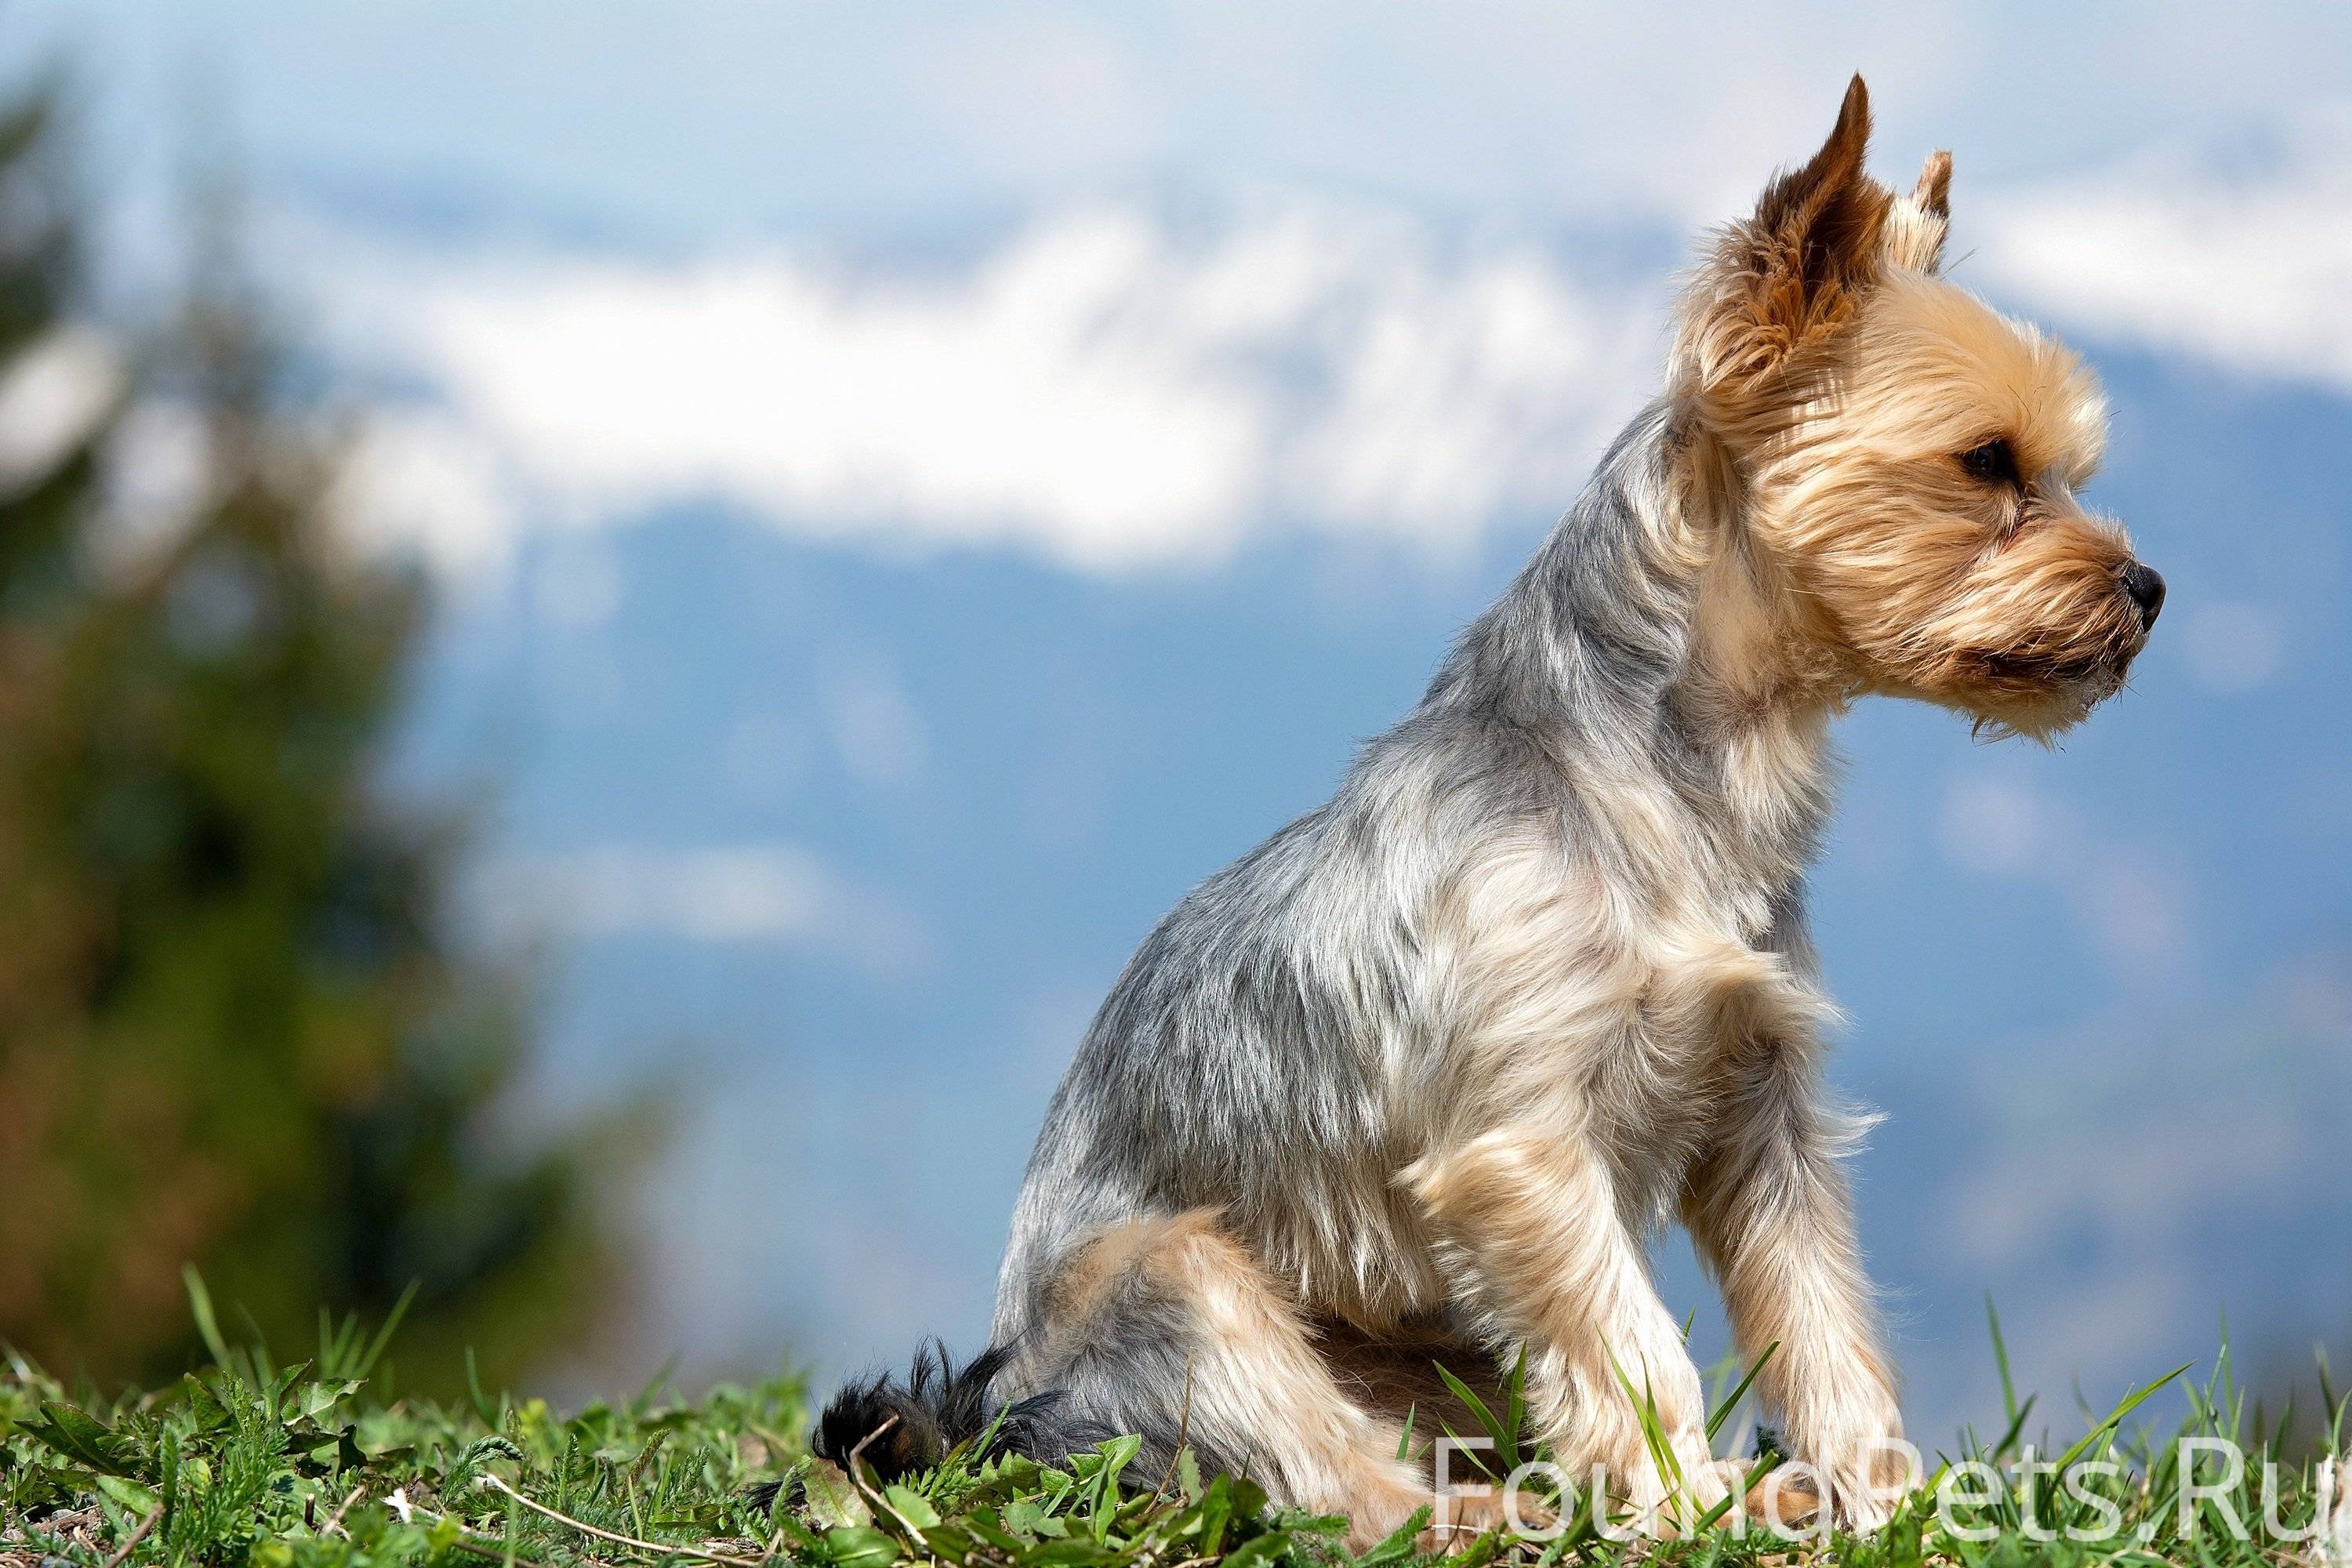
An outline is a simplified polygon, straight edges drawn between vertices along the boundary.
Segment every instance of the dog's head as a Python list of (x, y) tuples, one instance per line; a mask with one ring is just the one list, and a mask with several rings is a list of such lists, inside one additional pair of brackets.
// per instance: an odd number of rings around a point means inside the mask
[(1939, 276), (1951, 166), (1948, 154), (1933, 154), (1912, 194), (1898, 196), (1863, 172), (1870, 122), (1865, 89), (1856, 77), (1827, 142), (1807, 163), (1773, 180), (1751, 217), (1727, 227), (1696, 275), (1680, 318), (1675, 365), (1675, 393), (1727, 451), (1740, 479), (1742, 526), (1790, 595), (1800, 634), (1843, 670), (1853, 688), (1911, 695), (1957, 708), (1998, 729), (2043, 736), (2067, 727), (2119, 688), (2163, 600), (2162, 579), (2136, 560), (2119, 525), (2085, 510), (2075, 497), (2100, 460), (2107, 414), (2097, 382), (2072, 353), (2030, 326), (2007, 319)]

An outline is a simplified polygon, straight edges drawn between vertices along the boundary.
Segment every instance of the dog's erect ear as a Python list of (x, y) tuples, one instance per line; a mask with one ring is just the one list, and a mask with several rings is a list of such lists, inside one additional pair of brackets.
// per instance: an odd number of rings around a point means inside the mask
[(1863, 282), (1874, 266), (1876, 244), (1888, 203), (1886, 192), (1863, 174), (1871, 126), (1867, 89), (1858, 74), (1850, 82), (1836, 123), (1821, 150), (1801, 168), (1777, 176), (1764, 192), (1750, 225), (1763, 251), (1758, 258), (1775, 273), (1772, 308), (1801, 310), (1810, 318), (1834, 302), (1831, 292)]
[(1766, 189), (1752, 217), (1726, 230), (1716, 254), (1700, 273), (1685, 318), (1683, 342), (1685, 362), (1709, 391), (1751, 384), (1807, 342), (1822, 339), (1845, 321), (1882, 265), (1882, 241), (1893, 197), (1863, 172), (1871, 124), (1866, 87), (1858, 74), (1851, 82), (1830, 137), (1805, 165), (1777, 176)]
[(1949, 218), (1949, 189), (1952, 174), (1952, 160), (1949, 152), (1940, 150), (1929, 154), (1912, 195), (1912, 202), (1929, 216)]
[(1939, 266), (1948, 224), (1948, 197), (1952, 166), (1950, 153), (1939, 150), (1929, 156), (1913, 192), (1891, 203), (1884, 228), (1884, 255), (1889, 265), (1933, 274)]

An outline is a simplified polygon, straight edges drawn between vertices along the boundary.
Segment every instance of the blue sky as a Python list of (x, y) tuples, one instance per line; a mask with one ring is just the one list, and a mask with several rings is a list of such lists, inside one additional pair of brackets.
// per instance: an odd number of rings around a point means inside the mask
[[(2352, 1333), (2352, 819), (2346, 450), (2352, 403), (2352, 19), (2331, 8), (2074, 7), (1702, 8), (1674, 23), (1562, 5), (184, 5), (88, 0), (12, 7), (12, 55), (67, 49), (89, 94), (98, 184), (136, 258), (195, 130), (235, 147), (251, 184), (257, 257), (373, 422), (345, 506), (355, 533), (433, 564), (446, 602), (403, 766), (423, 784), (492, 803), (469, 902), (487, 936), (546, 945), (551, 1033), (531, 1109), (559, 1109), (649, 1080), (678, 1095), (682, 1136), (642, 1201), (652, 1283), (607, 1375), (898, 1356), (919, 1331), (975, 1342), (1022, 1158), (1059, 1065), (1129, 948), (1185, 888), (1323, 795), (1356, 742), (1409, 706), (1447, 637), (1505, 580), (1654, 381), (1665, 301), (1692, 237), (1819, 141), (1851, 69), (1873, 82), (1880, 172), (1904, 181), (1933, 146), (1954, 149), (1957, 276), (2078, 342), (2107, 377), (2117, 426), (2095, 501), (2125, 518), (2173, 592), (2133, 689), (2056, 752), (1978, 744), (1948, 716), (1878, 704), (1848, 722), (1849, 786), (1817, 898), (1829, 968), (1853, 1019), (1837, 1075), (1889, 1116), (1857, 1170), (1865, 1241), (1890, 1291), (1914, 1426), (1934, 1436), (1993, 1397), (1979, 1303), (1997, 1293), (2024, 1374), (2092, 1397), (2211, 1348), (2221, 1311), (2258, 1358)], [(140, 420), (139, 470), (169, 474), (173, 423), (166, 408)], [(1678, 1307), (1706, 1295), (1674, 1247), (1661, 1256)]]

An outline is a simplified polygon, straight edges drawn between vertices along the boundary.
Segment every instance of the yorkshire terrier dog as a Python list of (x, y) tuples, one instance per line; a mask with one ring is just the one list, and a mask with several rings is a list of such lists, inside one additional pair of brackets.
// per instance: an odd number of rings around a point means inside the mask
[[(1741, 1352), (1778, 1430), (1849, 1528), (1881, 1522), (1908, 1468), (1887, 1461), (1901, 1417), (1839, 1166), (1857, 1128), (1822, 1083), (1827, 1001), (1807, 928), (1805, 879), (1832, 802), (1832, 720), (1864, 693), (1907, 696), (1957, 710), (1990, 732), (2051, 737), (2119, 689), (2163, 602), (2163, 582), (2075, 493), (2099, 465), (2106, 413), (2096, 382), (2070, 352), (1940, 278), (1951, 160), (1937, 152), (1906, 196), (1864, 174), (1869, 110), (1857, 77), (1825, 144), (1713, 241), (1682, 300), (1664, 391), (1617, 438), (1586, 490), (1502, 597), (1466, 629), (1414, 711), (1365, 747), (1334, 797), (1193, 890), (1141, 945), (1094, 1020), (1047, 1113), (1013, 1219), (989, 1352), (960, 1373), (926, 1363), (909, 1382), (853, 1384), (823, 1417), (819, 1450), (898, 1473), (982, 1430), (1043, 1456), (1115, 1433), (1141, 1433), (1153, 1476), (1181, 1444), (1294, 1505), (1351, 1515), (1358, 1542), (1381, 1538), (1432, 1499), (1425, 1459), (1401, 1458), (1407, 1408), (1442, 1405), (1431, 1363), (1492, 1375), (1523, 1355), (1530, 1426), (1571, 1477), (1597, 1470), (1635, 1508), (1724, 1499), (1748, 1468), (1710, 1454), (1700, 1377), (1649, 1272), (1647, 1245), (1677, 1217), (1719, 1286)], [(1628, 1382), (1653, 1402), (1681, 1481), (1661, 1474)]]

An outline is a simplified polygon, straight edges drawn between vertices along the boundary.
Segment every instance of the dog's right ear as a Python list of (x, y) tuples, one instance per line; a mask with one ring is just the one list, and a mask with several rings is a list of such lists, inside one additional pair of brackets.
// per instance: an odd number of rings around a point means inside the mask
[(1891, 203), (1884, 226), (1883, 255), (1890, 265), (1930, 275), (1939, 268), (1949, 220), (1949, 187), (1953, 164), (1948, 152), (1937, 151), (1930, 155), (1912, 193)]
[(1863, 171), (1871, 126), (1867, 90), (1860, 75), (1853, 77), (1828, 140), (1804, 165), (1778, 175), (1766, 188), (1752, 216), (1724, 230), (1714, 254), (1701, 268), (1685, 309), (1678, 356), (1703, 392), (1720, 395), (1750, 388), (1806, 348), (1830, 336), (1847, 321), (1881, 267), (1883, 237), (1893, 197)]

